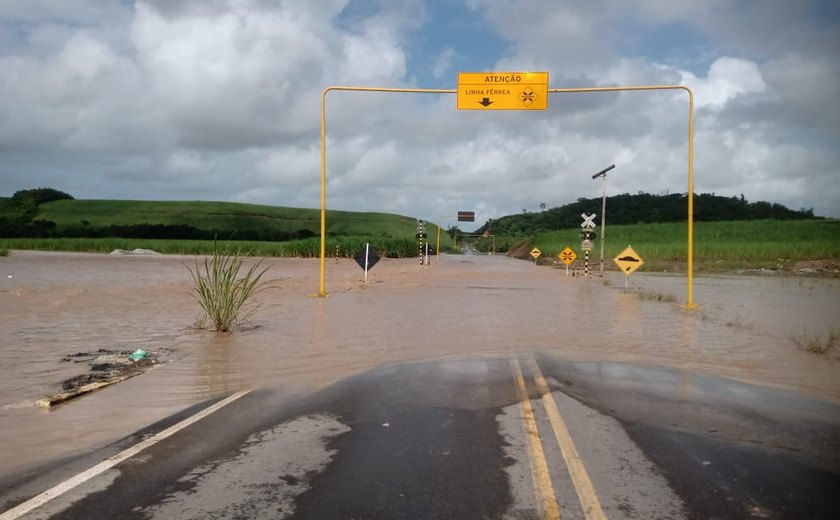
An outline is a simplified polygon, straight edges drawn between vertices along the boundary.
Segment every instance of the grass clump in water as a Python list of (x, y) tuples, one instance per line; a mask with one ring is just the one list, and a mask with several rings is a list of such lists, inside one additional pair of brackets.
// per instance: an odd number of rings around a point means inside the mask
[(638, 298), (644, 300), (664, 302), (671, 303), (676, 303), (677, 300), (675, 296), (671, 294), (645, 290), (639, 288), (635, 293)]
[(267, 287), (267, 281), (261, 280), (270, 267), (262, 267), (261, 259), (240, 276), (243, 265), (243, 260), (239, 253), (224, 251), (215, 248), (212, 256), (201, 263), (197, 260), (194, 270), (188, 267), (195, 284), (195, 296), (205, 314), (204, 319), (197, 322), (209, 323), (212, 331), (227, 332), (238, 322), (247, 318), (258, 306), (248, 304), (255, 293)]
[(825, 338), (818, 335), (812, 334), (805, 332), (799, 335), (792, 335), (791, 340), (795, 345), (804, 350), (815, 354), (823, 356), (827, 355), (840, 344), (840, 333), (833, 327)]
[(8, 250), (3, 248), (0, 248), (0, 257), (4, 257), (8, 256)]

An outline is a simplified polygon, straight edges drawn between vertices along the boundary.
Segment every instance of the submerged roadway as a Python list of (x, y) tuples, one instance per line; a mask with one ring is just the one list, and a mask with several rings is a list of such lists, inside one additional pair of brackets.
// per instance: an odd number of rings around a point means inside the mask
[[(319, 377), (322, 367), (359, 367), (311, 387), (296, 385), (269, 369), (257, 385), (252, 371), (224, 372), (228, 364), (217, 364), (211, 373), (234, 381), (214, 399), (198, 403), (125, 437), (128, 427), (106, 443), (76, 443), (87, 448), (16, 471), (5, 471), (0, 457), (0, 519), (515, 519), (826, 519), (840, 516), (840, 406), (804, 390), (823, 387), (835, 371), (832, 360), (815, 360), (771, 341), (780, 315), (768, 310), (760, 328), (727, 307), (688, 317), (663, 304), (642, 302), (611, 287), (508, 259), (466, 255), (418, 272), (414, 262), (381, 266), (371, 289), (359, 289), (355, 270), (327, 303), (285, 291), (273, 305), (287, 310), (295, 324), (270, 322), (222, 346), (254, 359), (242, 365), (253, 369), (301, 359), (308, 362), (291, 368)], [(188, 357), (101, 393), (115, 399), (68, 403), (64, 419), (41, 424), (69, 424), (74, 406), (108, 403), (94, 416), (117, 424), (134, 393), (159, 396), (149, 387), (190, 373), (176, 370), (192, 362)], [(725, 299), (738, 279), (709, 280), (721, 287), (717, 298)], [(819, 303), (812, 285), (805, 300), (784, 300), (784, 306)], [(281, 333), (295, 338), (275, 350)], [(572, 345), (583, 345), (576, 358), (568, 356)], [(758, 385), (760, 374), (771, 374), (774, 380)], [(753, 379), (737, 379), (751, 366)], [(157, 283), (150, 273), (143, 284)], [(295, 271), (283, 271), (293, 283)], [(197, 353), (211, 348), (199, 343)]]
[(257, 388), (194, 407), (98, 451), (2, 480), (0, 519), (228, 519), (243, 518), (346, 519), (410, 518), (425, 519), (525, 519), (836, 518), (840, 502), (840, 415), (833, 405), (791, 393), (666, 369), (611, 363), (565, 363), (547, 354), (526, 354), (453, 359), (383, 366), (306, 396), (275, 388)]

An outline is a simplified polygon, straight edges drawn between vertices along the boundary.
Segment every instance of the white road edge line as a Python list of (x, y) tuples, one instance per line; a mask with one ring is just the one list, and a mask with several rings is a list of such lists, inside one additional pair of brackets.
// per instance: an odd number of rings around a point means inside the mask
[(78, 486), (161, 441), (167, 438), (251, 392), (252, 388), (235, 393), (219, 402), (156, 434), (90, 468), (19, 505), (0, 514), (0, 520), (14, 520)]

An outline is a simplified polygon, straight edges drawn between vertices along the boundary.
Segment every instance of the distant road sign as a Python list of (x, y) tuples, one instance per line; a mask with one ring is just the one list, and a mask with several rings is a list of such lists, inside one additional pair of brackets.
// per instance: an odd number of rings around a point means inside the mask
[(592, 240), (586, 239), (582, 241), (582, 245), (581, 249), (586, 252), (588, 252), (592, 250), (593, 249), (593, 245)]
[(380, 260), (380, 258), (376, 251), (372, 248), (363, 248), (354, 253), (353, 258), (362, 269), (372, 269), (375, 264)]
[(576, 253), (569, 247), (567, 246), (560, 252), (558, 256), (561, 261), (567, 266), (574, 262), (577, 257)]
[(475, 222), (475, 213), (470, 211), (458, 211), (457, 218), (458, 221), (467, 222)]
[(580, 215), (583, 217), (584, 221), (581, 225), (582, 228), (588, 228), (592, 229), (596, 227), (596, 224), (594, 223), (594, 219), (596, 216), (595, 212), (589, 215), (584, 213)]
[(625, 250), (620, 253), (617, 257), (613, 259), (617, 266), (628, 276), (640, 267), (644, 263), (640, 256), (629, 246)]
[(537, 248), (536, 247), (531, 250), (530, 255), (536, 260), (540, 255), (541, 257), (541, 251)]
[(548, 72), (492, 72), (470, 73), (458, 73), (457, 109), (462, 110), (546, 110), (548, 98)]

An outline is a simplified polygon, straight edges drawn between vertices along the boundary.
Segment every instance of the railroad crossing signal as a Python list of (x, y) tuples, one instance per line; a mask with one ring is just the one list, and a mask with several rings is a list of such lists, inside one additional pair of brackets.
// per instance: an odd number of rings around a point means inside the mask
[(428, 252), (427, 248), (424, 255), (424, 242), (427, 237), (425, 230), (425, 224), (422, 219), (418, 219), (416, 238), (419, 240), (420, 258), (420, 265), (429, 265)]
[(629, 246), (617, 256), (613, 259), (617, 266), (628, 276), (640, 267), (644, 263), (640, 256)]
[(593, 229), (597, 226), (594, 222), (594, 218), (597, 217), (595, 213), (588, 215), (584, 213), (580, 216), (582, 216), (584, 220), (580, 227), (584, 228)]
[(577, 257), (576, 253), (569, 247), (567, 246), (560, 252), (558, 256), (561, 261), (567, 266), (574, 262)]

